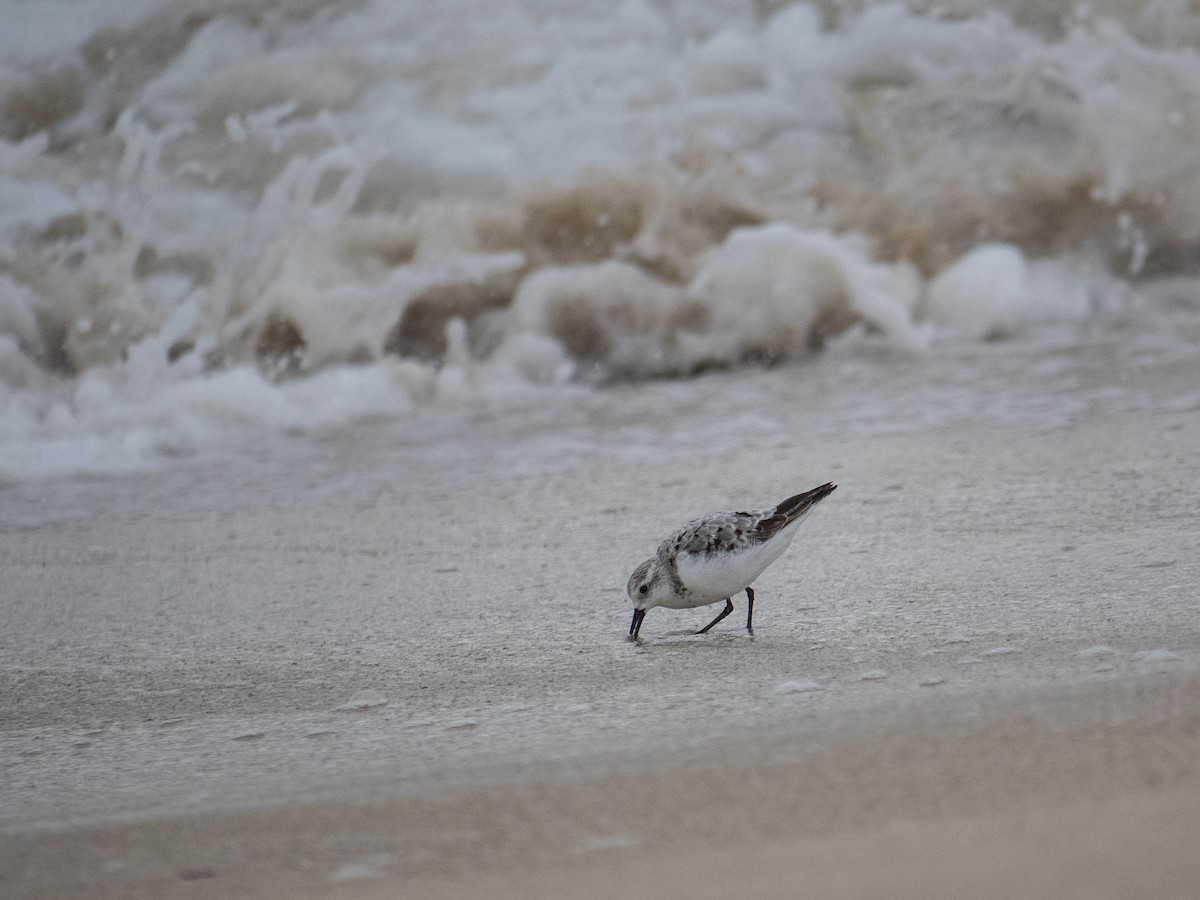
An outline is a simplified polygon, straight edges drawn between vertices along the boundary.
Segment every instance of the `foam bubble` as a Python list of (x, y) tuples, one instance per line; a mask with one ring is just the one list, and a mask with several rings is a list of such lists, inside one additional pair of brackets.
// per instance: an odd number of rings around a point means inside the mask
[(1027, 267), (1023, 254), (1015, 246), (990, 244), (975, 248), (939, 274), (930, 284), (925, 301), (925, 309), (930, 318), (945, 328), (969, 337), (980, 338), (1003, 335), (1010, 332), (1023, 323), (1033, 304), (1027, 284)]
[(984, 244), (975, 248), (949, 266), (929, 283), (921, 312), (948, 332), (975, 339), (1009, 336), (1035, 325), (1053, 321), (1081, 319), (1090, 308), (1087, 283), (1078, 277), (1073, 278), (1059, 265), (1049, 262), (1033, 267), (1018, 247), (1006, 244)]
[(904, 265), (885, 265), (872, 262), (864, 242), (854, 235), (837, 236), (823, 231), (802, 230), (781, 222), (757, 228), (736, 229), (722, 245), (711, 252), (690, 286), (687, 294), (705, 305), (710, 317), (708, 352), (725, 361), (749, 356), (788, 357), (824, 334), (835, 333), (860, 318), (909, 348), (919, 348), (926, 342), (925, 332), (913, 323), (911, 312), (917, 298), (918, 281), (913, 270)]

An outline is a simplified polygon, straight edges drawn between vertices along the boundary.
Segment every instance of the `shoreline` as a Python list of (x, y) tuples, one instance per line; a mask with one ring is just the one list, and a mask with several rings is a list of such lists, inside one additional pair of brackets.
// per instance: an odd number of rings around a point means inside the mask
[[(6, 487), (0, 558), (10, 584), (0, 642), (0, 748), (5, 758), (0, 884), (11, 897), (187, 897), (556, 896), (700, 896), (759, 858), (754, 891), (770, 898), (810, 872), (839, 897), (886, 883), (897, 828), (919, 845), (930, 870), (909, 874), (936, 896), (938, 843), (969, 833), (963, 865), (1037, 896), (1069, 859), (1095, 862), (1074, 885), (1124, 866), (1180, 898), (1200, 886), (1188, 855), (1162, 856), (1193, 819), (1200, 752), (1200, 620), (1197, 616), (1197, 321), (1187, 316), (1077, 339), (951, 348), (918, 360), (844, 347), (811, 365), (577, 394), (531, 411), (476, 412), (424, 435), (386, 424), (273, 453), (137, 478)], [(656, 537), (707, 509), (783, 496), (829, 479), (840, 487), (757, 584), (754, 637), (733, 626), (695, 637), (710, 609), (650, 617), (632, 646), (622, 584)], [(1079, 819), (1087, 825), (1050, 857), (1020, 834), (1061, 832)], [(47, 832), (45, 825), (87, 815), (109, 823)], [(111, 819), (167, 809), (172, 814), (121, 825)]]

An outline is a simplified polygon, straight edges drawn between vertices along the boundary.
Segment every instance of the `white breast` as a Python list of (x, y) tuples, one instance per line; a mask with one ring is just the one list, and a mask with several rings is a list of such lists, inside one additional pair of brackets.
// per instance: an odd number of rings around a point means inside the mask
[(791, 524), (766, 543), (753, 545), (739, 551), (713, 554), (682, 554), (677, 561), (678, 573), (687, 591), (686, 596), (679, 598), (679, 608), (697, 607), (720, 601), (733, 596), (748, 586), (787, 549), (795, 533), (798, 521)]

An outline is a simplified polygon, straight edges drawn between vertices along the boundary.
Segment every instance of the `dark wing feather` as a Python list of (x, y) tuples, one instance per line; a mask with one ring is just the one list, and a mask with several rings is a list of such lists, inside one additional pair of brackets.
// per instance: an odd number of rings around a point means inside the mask
[(780, 503), (773, 511), (758, 522), (755, 531), (759, 540), (764, 541), (769, 539), (789, 524), (805, 514), (817, 503), (836, 489), (836, 483), (827, 483), (816, 488), (793, 496)]

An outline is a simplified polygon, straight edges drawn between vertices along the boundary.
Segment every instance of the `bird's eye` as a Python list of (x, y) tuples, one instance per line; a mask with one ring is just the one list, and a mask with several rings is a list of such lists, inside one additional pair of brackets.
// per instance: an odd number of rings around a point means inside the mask
[(648, 593), (648, 585), (642, 584), (639, 589), (639, 593), (644, 594)]

